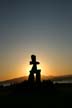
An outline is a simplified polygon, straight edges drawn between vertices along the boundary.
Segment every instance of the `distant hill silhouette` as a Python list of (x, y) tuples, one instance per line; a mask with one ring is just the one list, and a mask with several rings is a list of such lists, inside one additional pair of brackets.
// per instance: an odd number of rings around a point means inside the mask
[(72, 80), (72, 75), (65, 75), (63, 76), (57, 76), (52, 78), (52, 80), (56, 81), (60, 81), (65, 80), (63, 81), (67, 80), (70, 81), (68, 80)]
[(19, 83), (23, 82), (23, 81), (28, 79), (28, 77), (26, 76), (23, 77), (15, 78), (3, 81), (0, 81), (0, 85), (5, 84), (11, 83), (9, 84)]
[[(60, 76), (44, 76), (43, 74), (42, 79), (43, 80), (49, 80), (56, 81), (60, 81), (64, 80), (65, 81), (66, 80), (70, 80), (68, 81), (72, 80), (72, 75), (68, 75)], [(26, 80), (28, 80), (28, 76), (23, 76), (25, 77), (21, 77), (8, 80), (2, 81), (1, 80), (0, 85), (4, 84), (8, 84), (8, 83), (12, 84), (16, 83), (14, 84), (19, 83), (20, 83)]]

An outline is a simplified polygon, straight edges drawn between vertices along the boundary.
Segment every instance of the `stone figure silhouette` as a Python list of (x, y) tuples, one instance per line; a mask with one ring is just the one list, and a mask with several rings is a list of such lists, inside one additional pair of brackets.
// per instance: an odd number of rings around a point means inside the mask
[(36, 61), (36, 56), (35, 55), (31, 55), (31, 60), (33, 61), (30, 61), (30, 65), (33, 65), (32, 69), (31, 69), (29, 77), (29, 81), (34, 82), (34, 74), (36, 74), (36, 82), (40, 82), (40, 74), (41, 70), (37, 69), (37, 65), (40, 64), (40, 63)]

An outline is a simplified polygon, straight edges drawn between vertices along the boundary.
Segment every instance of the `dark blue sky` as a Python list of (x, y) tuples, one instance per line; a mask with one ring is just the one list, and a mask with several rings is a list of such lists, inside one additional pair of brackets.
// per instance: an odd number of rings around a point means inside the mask
[[(1, 64), (0, 68), (1, 79), (4, 79), (8, 77), (9, 76), (17, 76), (18, 67), (21, 66), (21, 68), (20, 69), (24, 68), (22, 66), (24, 63), (25, 65), (27, 61), (27, 57), (30, 57), (30, 54), (33, 53), (37, 54), (39, 58), (49, 66), (52, 75), (53, 72), (53, 75), (66, 74), (72, 74), (72, 66), (71, 68), (72, 62), (72, 1), (70, 0), (0, 0), (0, 60), (1, 58), (0, 63)], [(19, 71), (23, 71), (21, 70), (19, 70)], [(51, 68), (52, 66), (52, 70)]]

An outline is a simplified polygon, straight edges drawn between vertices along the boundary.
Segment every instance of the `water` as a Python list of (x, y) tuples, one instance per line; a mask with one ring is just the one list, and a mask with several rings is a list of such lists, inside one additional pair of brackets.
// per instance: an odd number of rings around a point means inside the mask
[(64, 80), (60, 81), (53, 81), (54, 85), (55, 83), (59, 83), (62, 84), (60, 83), (71, 84), (72, 82), (72, 80)]

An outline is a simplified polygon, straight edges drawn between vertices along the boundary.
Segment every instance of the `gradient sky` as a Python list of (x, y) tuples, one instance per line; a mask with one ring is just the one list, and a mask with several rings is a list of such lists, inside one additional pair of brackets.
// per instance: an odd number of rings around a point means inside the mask
[(70, 0), (0, 0), (0, 80), (4, 80), (17, 77), (23, 76), (28, 74), (29, 68), (30, 55), (32, 54), (36, 54), (37, 55), (37, 59), (41, 62), (42, 74), (47, 75), (61, 75), (72, 74), (72, 1)]

